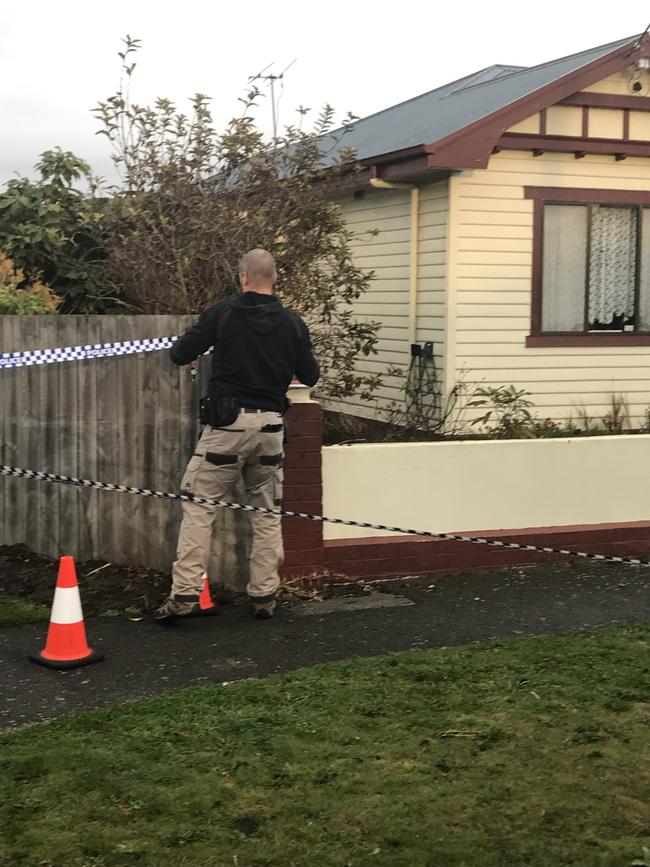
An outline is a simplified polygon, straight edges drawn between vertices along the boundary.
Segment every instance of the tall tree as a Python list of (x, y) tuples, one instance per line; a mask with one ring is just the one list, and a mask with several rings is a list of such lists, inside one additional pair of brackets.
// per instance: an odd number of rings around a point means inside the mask
[[(356, 266), (351, 253), (352, 233), (347, 227), (331, 193), (354, 168), (354, 153), (341, 147), (325, 152), (322, 143), (325, 132), (332, 141), (334, 111), (327, 105), (309, 131), (302, 129), (308, 110), (300, 109), (300, 124), (287, 127), (278, 138), (270, 140), (258, 128), (254, 112), (262, 94), (253, 88), (243, 100), (243, 112), (219, 132), (214, 127), (207, 95), (194, 96), (190, 115), (182, 114), (171, 100), (160, 98), (150, 107), (132, 102), (129, 91), (139, 41), (127, 37), (121, 56), (122, 72), (119, 90), (95, 109), (102, 133), (110, 140), (121, 181), (112, 193), (102, 225), (102, 242), (107, 252), (106, 277), (113, 294), (119, 293), (136, 311), (164, 313), (196, 313), (238, 288), (238, 259), (250, 248), (265, 247), (276, 256), (278, 270), (277, 294), (308, 321), (325, 374), (320, 392), (324, 396), (341, 397), (356, 392), (368, 397), (376, 387), (380, 377), (355, 371), (355, 360), (376, 352), (378, 323), (360, 321), (354, 316), (352, 304), (367, 290), (373, 274)], [(352, 120), (350, 116), (333, 140), (339, 142)]]

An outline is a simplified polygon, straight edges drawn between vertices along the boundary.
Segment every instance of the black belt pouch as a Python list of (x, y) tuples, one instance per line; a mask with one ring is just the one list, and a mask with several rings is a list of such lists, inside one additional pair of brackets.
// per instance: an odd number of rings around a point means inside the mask
[(207, 396), (200, 401), (199, 408), (199, 416), (201, 424), (206, 424), (212, 427), (224, 427), (233, 424), (237, 419), (241, 410), (241, 406), (237, 400), (229, 396), (221, 396), (213, 397)]

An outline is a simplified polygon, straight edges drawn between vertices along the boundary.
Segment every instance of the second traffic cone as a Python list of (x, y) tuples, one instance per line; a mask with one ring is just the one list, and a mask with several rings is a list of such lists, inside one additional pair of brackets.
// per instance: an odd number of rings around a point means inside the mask
[(100, 661), (104, 658), (104, 654), (91, 649), (87, 642), (74, 560), (72, 556), (62, 556), (60, 562), (49, 627), (45, 648), (38, 654), (29, 656), (31, 660), (47, 667), (55, 669), (69, 669)]
[(219, 613), (217, 607), (212, 599), (207, 573), (204, 573), (203, 578), (203, 587), (199, 597), (199, 606), (201, 615), (215, 615)]

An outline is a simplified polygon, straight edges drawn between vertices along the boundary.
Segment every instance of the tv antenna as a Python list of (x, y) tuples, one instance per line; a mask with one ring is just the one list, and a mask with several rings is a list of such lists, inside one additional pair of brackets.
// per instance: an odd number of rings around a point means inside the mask
[(290, 67), (296, 62), (297, 58), (294, 58), (280, 74), (267, 73), (267, 71), (273, 64), (273, 62), (269, 64), (256, 75), (248, 77), (249, 82), (260, 81), (265, 81), (270, 89), (271, 94), (273, 138), (277, 139), (277, 134), (279, 101), (282, 94), (282, 90), (276, 103), (275, 88), (276, 82), (280, 82), (282, 87), (284, 76)]

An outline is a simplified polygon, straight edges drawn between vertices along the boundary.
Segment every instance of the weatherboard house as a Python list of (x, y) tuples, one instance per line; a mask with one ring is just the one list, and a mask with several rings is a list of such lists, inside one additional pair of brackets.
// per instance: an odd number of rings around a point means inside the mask
[[(382, 322), (378, 356), (360, 363), (371, 372), (391, 364), (408, 367), (413, 346), (432, 342), (437, 372), (445, 395), (460, 378), (527, 389), (541, 415), (559, 419), (574, 414), (577, 406), (598, 417), (606, 412), (613, 393), (625, 394), (632, 417), (641, 418), (650, 401), (650, 37), (647, 33), (528, 68), (495, 65), (356, 122), (342, 142), (355, 148), (362, 169), (340, 193), (341, 208), (355, 234), (355, 261), (375, 273), (370, 290), (357, 302), (357, 315)], [(378, 405), (400, 397), (400, 380), (386, 380)], [(372, 415), (378, 408), (353, 399), (344, 408), (359, 415)]]

